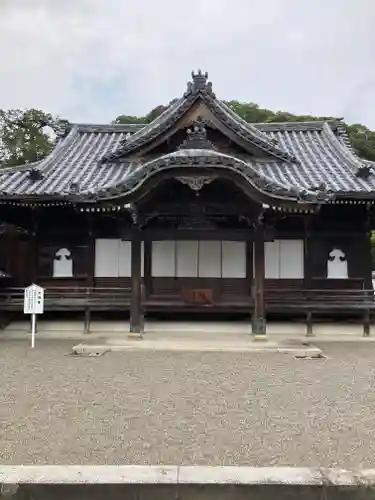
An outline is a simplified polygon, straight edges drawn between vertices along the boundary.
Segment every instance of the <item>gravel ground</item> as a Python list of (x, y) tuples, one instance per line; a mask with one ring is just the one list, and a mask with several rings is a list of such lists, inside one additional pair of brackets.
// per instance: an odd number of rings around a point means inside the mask
[(32, 351), (22, 342), (2, 342), (0, 353), (0, 462), (7, 464), (126, 464), (271, 465), (367, 467), (374, 466), (375, 446), (374, 432), (375, 420), (375, 344), (325, 344), (321, 346), (329, 357), (325, 360), (294, 360), (291, 355), (260, 353), (171, 353), (144, 351), (108, 354), (98, 358), (77, 358), (66, 356), (74, 342), (39, 341), (36, 351)]

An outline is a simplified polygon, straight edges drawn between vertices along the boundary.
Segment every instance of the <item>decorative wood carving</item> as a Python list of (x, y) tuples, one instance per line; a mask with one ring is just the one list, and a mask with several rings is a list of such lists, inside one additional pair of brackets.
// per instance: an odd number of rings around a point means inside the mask
[(177, 181), (178, 180), (183, 184), (188, 185), (192, 190), (196, 192), (201, 190), (205, 184), (206, 185), (207, 185), (211, 183), (216, 177), (217, 176), (183, 176), (181, 177), (177, 177)]
[(202, 117), (198, 117), (197, 119), (193, 121), (190, 127), (186, 130), (187, 134), (187, 137), (179, 147), (178, 150), (201, 149), (215, 150), (214, 145), (208, 140), (206, 127), (206, 123)]
[(217, 225), (214, 219), (207, 218), (202, 215), (201, 216), (197, 215), (199, 216), (193, 217), (193, 216), (181, 218), (178, 222), (178, 229), (201, 229), (212, 230), (217, 229)]

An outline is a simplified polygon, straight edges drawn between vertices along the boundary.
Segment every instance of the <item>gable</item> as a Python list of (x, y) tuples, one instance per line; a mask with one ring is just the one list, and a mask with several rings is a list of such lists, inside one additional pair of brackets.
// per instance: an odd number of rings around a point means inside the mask
[(261, 156), (272, 156), (276, 160), (295, 162), (295, 158), (282, 147), (277, 140), (272, 139), (255, 127), (243, 120), (232, 110), (222, 102), (218, 100), (213, 92), (211, 83), (207, 81), (207, 76), (199, 72), (193, 75), (193, 82), (189, 82), (187, 91), (158, 117), (150, 123), (146, 125), (121, 144), (117, 150), (103, 157), (103, 162), (123, 161), (132, 158), (142, 156), (150, 152), (173, 135), (178, 129), (186, 127), (200, 117), (224, 135), (249, 153), (253, 154), (254, 146), (257, 150), (257, 154)]
[(216, 117), (203, 101), (198, 101), (175, 123), (173, 127), (161, 134), (155, 139), (134, 153), (129, 155), (129, 159), (152, 158), (158, 155), (168, 154), (177, 150), (185, 140), (188, 129), (194, 127), (197, 122), (204, 123), (207, 131), (208, 141), (214, 149), (222, 153), (233, 155), (242, 158), (250, 158), (255, 157), (261, 159), (272, 159), (272, 154), (265, 151), (255, 144), (250, 144), (244, 140)]

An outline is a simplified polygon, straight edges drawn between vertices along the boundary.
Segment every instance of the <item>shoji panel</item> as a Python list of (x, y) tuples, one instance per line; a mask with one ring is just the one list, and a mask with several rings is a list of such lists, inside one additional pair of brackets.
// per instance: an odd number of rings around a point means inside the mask
[(176, 273), (176, 241), (152, 241), (152, 268), (151, 275), (154, 277), (175, 277)]
[(278, 279), (280, 270), (279, 265), (279, 244), (278, 240), (275, 241), (265, 242), (264, 246), (265, 252), (265, 279)]
[(95, 242), (95, 277), (101, 278), (110, 277), (119, 277), (119, 239), (97, 239)]
[[(131, 241), (119, 240), (119, 256), (118, 263), (119, 261), (119, 266), (118, 277), (131, 277)], [(144, 245), (142, 241), (141, 256), (141, 261), (142, 267), (141, 272), (142, 278), (144, 274)]]
[(279, 240), (279, 278), (284, 279), (302, 279), (304, 276), (304, 244), (303, 240)]
[(176, 261), (177, 277), (198, 277), (198, 241), (190, 241), (186, 240), (184, 241), (176, 241)]
[(240, 241), (222, 241), (222, 278), (246, 278), (246, 242)]
[(199, 247), (198, 270), (198, 276), (204, 278), (221, 278), (221, 241), (207, 241), (199, 241)]

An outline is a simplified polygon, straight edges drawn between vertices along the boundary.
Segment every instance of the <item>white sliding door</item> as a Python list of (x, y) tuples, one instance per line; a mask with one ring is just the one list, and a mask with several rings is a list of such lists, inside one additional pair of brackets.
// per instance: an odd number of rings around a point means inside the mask
[(221, 241), (210, 241), (199, 241), (199, 247), (198, 270), (198, 277), (207, 278), (221, 278), (221, 262), (222, 258), (221, 251)]
[(304, 275), (304, 244), (303, 240), (298, 240), (286, 239), (284, 240), (277, 240), (270, 242), (265, 242), (265, 279), (303, 279)]
[(280, 271), (279, 260), (279, 240), (275, 240), (277, 241), (265, 242), (265, 279), (278, 279)]
[(280, 261), (279, 268), (280, 266), (279, 277), (282, 279), (303, 279), (304, 275), (304, 244), (303, 240), (280, 240), (279, 245)]
[(119, 277), (131, 277), (131, 241), (125, 241), (119, 240)]
[(207, 240), (194, 241), (192, 240), (183, 240), (178, 241), (152, 241), (152, 277), (211, 278), (238, 278), (242, 279), (246, 278), (246, 242), (242, 241), (229, 241)]
[(119, 240), (115, 239), (97, 239), (95, 243), (95, 277), (101, 278), (108, 277), (119, 277)]
[(152, 272), (151, 270), (152, 277), (176, 277), (176, 241), (165, 241), (153, 241), (152, 244)]
[(177, 277), (192, 277), (194, 278), (198, 276), (198, 241), (182, 240), (176, 242), (176, 273)]
[[(101, 278), (118, 277), (131, 277), (131, 241), (125, 241), (118, 239), (97, 239), (95, 243), (95, 277)], [(142, 255), (141, 259), (142, 265), (142, 275), (143, 277), (144, 261), (144, 247), (142, 241)]]
[(222, 278), (246, 278), (246, 242), (240, 241), (222, 241)]

